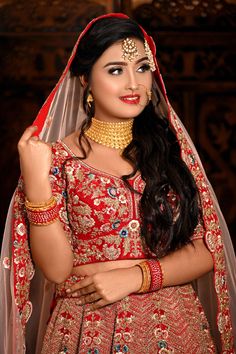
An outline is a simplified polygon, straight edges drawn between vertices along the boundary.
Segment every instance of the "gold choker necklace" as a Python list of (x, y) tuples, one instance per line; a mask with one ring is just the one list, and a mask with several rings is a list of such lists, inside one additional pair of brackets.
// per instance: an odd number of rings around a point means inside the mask
[(132, 131), (133, 119), (122, 122), (116, 122), (118, 123), (101, 121), (93, 117), (91, 125), (85, 133), (86, 136), (97, 143), (101, 144), (110, 148), (120, 149), (124, 149), (128, 146), (132, 139)]

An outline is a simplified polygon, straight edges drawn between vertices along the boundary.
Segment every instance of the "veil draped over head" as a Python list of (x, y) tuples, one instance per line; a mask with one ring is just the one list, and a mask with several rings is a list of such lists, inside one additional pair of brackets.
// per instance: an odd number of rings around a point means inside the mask
[[(236, 339), (236, 263), (233, 248), (225, 221), (220, 210), (216, 197), (206, 176), (199, 157), (191, 140), (180, 120), (172, 108), (168, 100), (165, 88), (156, 60), (156, 49), (152, 38), (141, 28), (153, 54), (157, 70), (153, 74), (153, 84), (154, 90), (158, 90), (161, 102), (156, 106), (159, 113), (164, 114), (169, 120), (176, 133), (181, 149), (182, 157), (193, 175), (198, 188), (202, 207), (205, 232), (204, 237), (205, 242), (214, 259), (214, 270), (192, 283), (202, 303), (211, 326), (212, 332), (220, 353), (234, 353), (233, 331)], [(8, 354), (39, 353), (43, 336), (49, 316), (53, 290), (53, 285), (47, 281), (33, 263), (30, 252), (28, 237), (28, 225), (24, 207), (24, 199), (20, 190), (22, 190), (22, 178), (19, 183), (12, 200), (8, 213), (1, 254), (0, 283), (1, 294), (0, 303), (1, 318), (0, 327), (0, 353)], [(116, 13), (101, 16), (91, 21), (79, 36), (67, 65), (61, 77), (39, 112), (33, 124), (38, 126), (39, 137), (45, 141), (51, 142), (62, 138), (79, 128), (85, 117), (82, 100), (84, 90), (78, 77), (71, 77), (69, 69), (81, 38), (95, 22), (107, 17), (128, 18), (123, 14)], [(152, 99), (154, 104), (157, 99), (154, 94)]]

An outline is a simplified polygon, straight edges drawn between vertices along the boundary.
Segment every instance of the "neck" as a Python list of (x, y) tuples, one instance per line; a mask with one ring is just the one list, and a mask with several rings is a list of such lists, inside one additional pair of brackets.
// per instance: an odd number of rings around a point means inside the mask
[(125, 120), (122, 122), (108, 122), (99, 120), (94, 117), (92, 119), (91, 125), (85, 133), (86, 136), (97, 143), (111, 148), (119, 149), (123, 149), (128, 146), (132, 139), (132, 133), (133, 119)]

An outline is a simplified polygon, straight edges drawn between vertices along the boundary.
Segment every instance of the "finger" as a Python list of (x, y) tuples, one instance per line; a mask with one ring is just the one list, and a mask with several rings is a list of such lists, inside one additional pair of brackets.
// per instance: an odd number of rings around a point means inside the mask
[(96, 289), (94, 285), (95, 284), (92, 284), (87, 287), (77, 290), (74, 290), (76, 291), (72, 293), (72, 296), (78, 297), (87, 295), (92, 293), (96, 291)]
[(34, 135), (29, 139), (35, 141), (39, 141), (39, 137), (36, 135)]
[(110, 304), (109, 302), (103, 299), (99, 299), (101, 300), (94, 302), (90, 304), (88, 309), (90, 310), (94, 310), (99, 309)]
[(79, 299), (79, 304), (81, 304), (82, 305), (96, 302), (101, 299), (101, 295), (97, 294), (99, 293), (93, 292), (95, 293), (92, 293), (88, 295), (84, 296)]
[(27, 128), (24, 132), (19, 142), (20, 143), (28, 141), (38, 129), (38, 127), (36, 126), (31, 126)]
[[(87, 277), (82, 280), (74, 284), (69, 288), (65, 291), (68, 293), (72, 293), (79, 290), (83, 288), (85, 288), (91, 285), (92, 283), (93, 285), (93, 281), (92, 277)], [(89, 292), (91, 292), (95, 291), (93, 290), (91, 291)]]

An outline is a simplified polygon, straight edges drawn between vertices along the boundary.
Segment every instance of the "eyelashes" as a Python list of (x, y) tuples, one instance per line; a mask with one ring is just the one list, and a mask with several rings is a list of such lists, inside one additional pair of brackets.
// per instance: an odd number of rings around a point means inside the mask
[[(108, 71), (109, 74), (114, 75), (121, 75), (123, 73), (124, 69), (123, 67), (111, 67)], [(139, 67), (138, 66), (137, 72), (143, 73), (147, 71), (150, 71), (150, 65), (147, 63), (144, 64)]]
[(151, 69), (149, 64), (147, 63), (144, 64), (140, 67), (138, 69), (139, 72), (143, 72), (150, 71), (150, 69)]
[(116, 67), (112, 68), (111, 67), (108, 71), (109, 74), (114, 75), (118, 75), (122, 73), (123, 72), (123, 68), (119, 67), (114, 68)]

